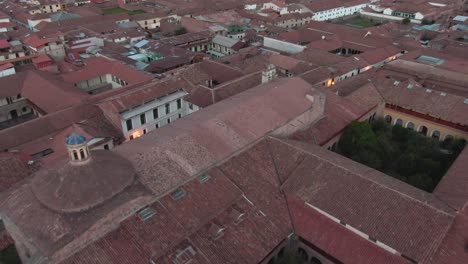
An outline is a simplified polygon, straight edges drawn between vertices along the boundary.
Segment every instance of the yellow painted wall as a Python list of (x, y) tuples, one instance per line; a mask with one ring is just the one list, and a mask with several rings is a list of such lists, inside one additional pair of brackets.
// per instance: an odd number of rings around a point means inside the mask
[(419, 127), (424, 125), (428, 128), (428, 132), (427, 136), (432, 136), (433, 131), (437, 130), (441, 133), (440, 139), (443, 140), (448, 134), (456, 138), (463, 138), (468, 140), (468, 133), (451, 127), (446, 126), (420, 118), (404, 113), (387, 108), (384, 108), (384, 116), (389, 115), (392, 117), (392, 126), (396, 123), (397, 119), (401, 119), (403, 122), (403, 127), (407, 127), (407, 124), (410, 122), (414, 123), (416, 132), (419, 128)]

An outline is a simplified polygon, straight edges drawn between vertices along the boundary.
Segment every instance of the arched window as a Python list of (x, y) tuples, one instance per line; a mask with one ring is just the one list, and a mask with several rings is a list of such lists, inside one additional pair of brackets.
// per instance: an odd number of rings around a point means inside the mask
[(80, 156), (82, 160), (86, 158), (85, 153), (83, 149), (80, 149)]
[(411, 129), (409, 130), (414, 130), (414, 126), (415, 127), (414, 123), (410, 122), (408, 122), (406, 126), (406, 128)]
[(403, 120), (398, 118), (395, 122), (395, 125), (403, 126)]
[(279, 258), (283, 257), (285, 249), (284, 247), (279, 251), (278, 256)]
[(446, 135), (444, 139), (445, 142), (449, 142), (453, 140), (454, 137), (451, 135)]
[(427, 136), (427, 134), (428, 130), (426, 126), (420, 126), (418, 130), (418, 132), (425, 136)]
[(432, 138), (435, 139), (439, 140), (440, 138), (440, 132), (436, 130), (435, 129), (432, 133)]
[(310, 261), (311, 264), (322, 264), (322, 263), (318, 258), (314, 257), (312, 257)]
[(307, 261), (308, 259), (308, 255), (306, 251), (302, 248), (299, 247), (297, 251), (299, 256), (303, 261)]
[(78, 154), (76, 150), (73, 150), (73, 160), (78, 160)]
[(385, 115), (385, 117), (384, 118), (386, 123), (391, 124), (392, 120), (392, 117), (389, 115)]

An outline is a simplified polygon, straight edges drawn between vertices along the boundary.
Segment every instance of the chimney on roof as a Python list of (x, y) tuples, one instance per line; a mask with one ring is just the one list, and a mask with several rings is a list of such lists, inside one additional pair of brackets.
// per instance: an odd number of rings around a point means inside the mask
[(276, 67), (272, 64), (269, 64), (266, 69), (262, 72), (262, 84), (270, 81), (277, 77)]
[(70, 159), (70, 162), (75, 165), (79, 165), (87, 163), (91, 158), (89, 150), (86, 139), (83, 135), (77, 134), (70, 134), (66, 139), (66, 143)]

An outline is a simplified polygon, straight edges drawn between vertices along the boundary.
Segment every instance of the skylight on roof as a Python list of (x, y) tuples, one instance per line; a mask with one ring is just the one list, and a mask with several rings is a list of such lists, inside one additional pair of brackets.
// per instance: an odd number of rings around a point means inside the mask
[(185, 196), (186, 193), (185, 190), (181, 187), (177, 189), (171, 193), (171, 195), (174, 200), (178, 200)]
[(428, 93), (432, 93), (432, 89), (426, 89), (427, 94)]
[(150, 207), (146, 207), (138, 212), (138, 214), (141, 220), (146, 221), (155, 215), (155, 211)]
[(468, 98), (465, 98), (464, 101), (465, 104), (468, 104)]
[(424, 55), (422, 55), (418, 57), (417, 56), (416, 61), (418, 61), (424, 63), (436, 65), (440, 65), (444, 63), (445, 61), (442, 59), (435, 57)]
[(407, 87), (409, 89), (411, 89), (415, 86), (411, 83), (409, 83)]
[(202, 175), (198, 178), (200, 183), (204, 183), (209, 182), (207, 181), (211, 178), (210, 177), (208, 174), (204, 174)]
[(448, 94), (444, 92), (441, 92), (440, 95), (442, 96), (446, 96)]
[(395, 80), (394, 83), (395, 86), (399, 85), (400, 82), (397, 80)]

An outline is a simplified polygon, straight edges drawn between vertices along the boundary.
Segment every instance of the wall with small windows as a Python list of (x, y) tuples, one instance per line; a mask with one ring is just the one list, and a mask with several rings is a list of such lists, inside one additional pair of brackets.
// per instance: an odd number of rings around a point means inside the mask
[[(368, 3), (363, 3), (365, 4), (360, 4), (353, 6), (345, 7), (345, 6), (333, 8), (328, 10), (324, 10), (315, 12), (314, 15), (313, 20), (318, 21), (323, 21), (332, 20), (338, 18), (355, 14), (368, 5)], [(316, 10), (311, 10), (314, 11)]]
[[(110, 74), (106, 74), (98, 77), (76, 83), (75, 86), (80, 88), (85, 91), (91, 94), (96, 94), (100, 92), (102, 92), (109, 89), (113, 89), (120, 88), (120, 87), (128, 85), (128, 82), (125, 81), (121, 79), (116, 76)], [(109, 87), (106, 89), (104, 88)]]
[(144, 19), (136, 21), (142, 28), (147, 29), (155, 29), (160, 27), (160, 24), (161, 20), (167, 19), (171, 19), (171, 18), (178, 21), (180, 20), (180, 17), (176, 15), (170, 15), (172, 16), (168, 16), (158, 17), (156, 16), (152, 18)]
[(20, 95), (9, 97), (4, 98), (0, 98), (0, 122), (4, 122), (15, 119), (22, 116), (27, 115), (32, 113), (33, 111), (32, 107), (30, 106), (25, 98)]
[(188, 94), (184, 91), (181, 90), (163, 97), (155, 99), (139, 106), (121, 113), (122, 130), (124, 135), (127, 140), (131, 140), (141, 136), (149, 132), (164, 126), (198, 110), (198, 107), (184, 100), (184, 97)]

